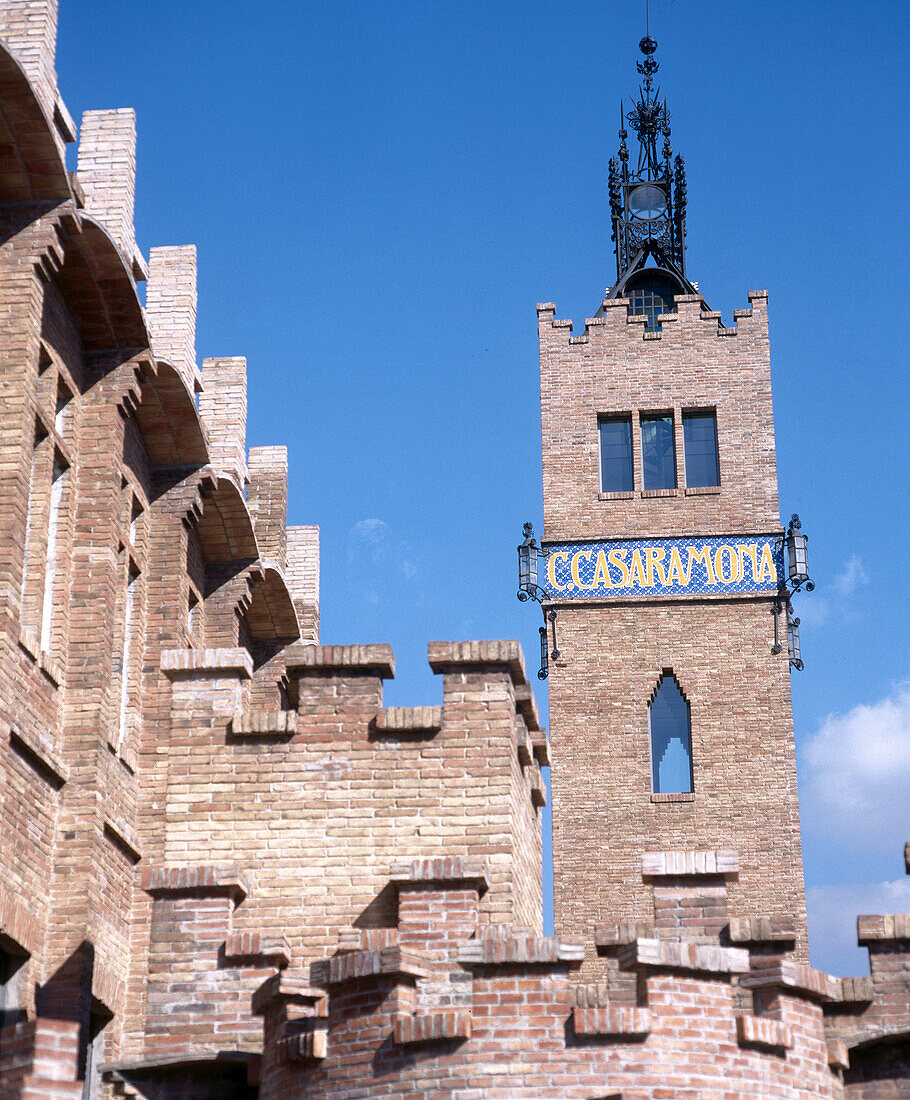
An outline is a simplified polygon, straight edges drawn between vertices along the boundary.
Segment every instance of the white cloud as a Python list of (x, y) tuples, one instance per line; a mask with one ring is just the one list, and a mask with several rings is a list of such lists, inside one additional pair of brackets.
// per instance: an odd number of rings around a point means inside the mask
[(871, 705), (860, 705), (841, 715), (829, 715), (801, 749), (801, 809), (804, 831), (859, 851), (886, 852), (910, 839), (910, 681), (898, 685), (891, 695)]
[(840, 976), (858, 976), (868, 973), (868, 954), (864, 948), (859, 948), (856, 942), (856, 919), (857, 915), (910, 912), (910, 877), (893, 881), (869, 884), (842, 884), (811, 887), (806, 892), (811, 961), (813, 966)]
[[(803, 625), (812, 628), (823, 626), (830, 618), (841, 619), (850, 619), (857, 615), (857, 608), (849, 602), (857, 593), (858, 589), (869, 584), (870, 580), (862, 558), (855, 554), (845, 562), (840, 571), (826, 582), (820, 582), (817, 590), (813, 594), (801, 593), (797, 597), (795, 610)], [(829, 596), (835, 597), (832, 602)]]
[(375, 563), (381, 560), (387, 555), (390, 538), (390, 529), (385, 522), (377, 518), (368, 518), (359, 521), (352, 526), (349, 537), (348, 556), (351, 561), (362, 558), (365, 554)]
[(841, 595), (847, 597), (853, 595), (857, 588), (869, 584), (869, 578), (864, 566), (862, 558), (854, 554), (845, 564), (842, 570), (833, 578), (832, 587)]
[(350, 528), (347, 547), (348, 569), (348, 582), (352, 591), (359, 591), (364, 602), (373, 607), (404, 598), (412, 602), (422, 597), (422, 593), (415, 593), (414, 589), (419, 580), (421, 569), (421, 558), (405, 540), (401, 539), (390, 525), (378, 518), (364, 518)]

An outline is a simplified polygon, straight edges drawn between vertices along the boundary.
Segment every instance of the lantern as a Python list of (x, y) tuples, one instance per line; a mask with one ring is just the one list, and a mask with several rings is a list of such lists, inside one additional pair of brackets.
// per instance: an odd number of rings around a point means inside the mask
[(523, 530), (525, 537), (523, 543), (518, 546), (519, 580), (519, 598), (527, 599), (529, 594), (534, 594), (538, 584), (538, 561), (539, 549), (533, 535), (533, 529), (531, 523), (525, 523)]
[(808, 537), (801, 532), (801, 526), (798, 515), (794, 514), (791, 519), (785, 540), (787, 553), (788, 577), (795, 590), (809, 580), (807, 551)]
[(788, 616), (787, 629), (787, 641), (789, 657), (790, 662), (796, 669), (801, 671), (803, 667), (800, 654), (800, 644), (799, 631), (800, 619), (796, 617), (792, 617)]

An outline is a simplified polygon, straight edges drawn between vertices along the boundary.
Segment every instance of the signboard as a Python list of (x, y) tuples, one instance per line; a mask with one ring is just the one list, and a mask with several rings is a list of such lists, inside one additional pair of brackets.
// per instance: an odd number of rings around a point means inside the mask
[(648, 596), (762, 593), (775, 593), (784, 574), (782, 539), (780, 535), (709, 538), (682, 537), (678, 538), (614, 540), (598, 542), (545, 544), (550, 555), (540, 562), (541, 582), (548, 599), (557, 600)]

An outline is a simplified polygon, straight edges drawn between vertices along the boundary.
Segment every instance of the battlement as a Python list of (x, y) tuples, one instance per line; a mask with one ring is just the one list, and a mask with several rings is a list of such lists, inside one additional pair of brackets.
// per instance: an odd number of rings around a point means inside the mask
[(585, 326), (582, 334), (573, 337), (574, 323), (571, 319), (556, 318), (556, 303), (538, 303), (537, 310), (542, 345), (553, 347), (563, 344), (572, 347), (590, 346), (591, 350), (612, 344), (633, 341), (675, 339), (684, 335), (686, 339), (701, 336), (727, 337), (741, 334), (752, 336), (767, 332), (767, 290), (748, 292), (750, 307), (733, 310), (734, 326), (724, 327), (721, 312), (708, 310), (701, 295), (674, 295), (675, 311), (658, 315), (655, 320), (660, 327), (657, 331), (646, 330), (648, 317), (629, 313), (631, 301), (625, 298), (605, 298), (602, 303), (602, 314), (585, 319)]
[[(677, 938), (647, 938), (640, 927), (617, 929), (610, 939), (627, 941), (618, 962), (636, 994), (631, 1002), (623, 997), (629, 983), (577, 981), (586, 945), (576, 938), (545, 937), (511, 925), (482, 925), (476, 908), (465, 908), (465, 889), (476, 903), (479, 885), (489, 877), (482, 860), (415, 860), (393, 868), (391, 878), (416, 904), (401, 911), (397, 928), (342, 931), (337, 954), (313, 965), (310, 972), (270, 979), (255, 996), (256, 1009), (264, 1014), (266, 1050), (300, 1049), (300, 1057), (265, 1059), (261, 1089), (264, 1097), (340, 1097), (371, 1086), (367, 1070), (361, 1078), (352, 1067), (372, 1064), (381, 1049), (389, 1096), (405, 1098), (431, 1088), (434, 1095), (456, 1097), (470, 1087), (480, 1098), (624, 1095), (627, 1080), (652, 1081), (673, 1094), (691, 1086), (686, 1052), (709, 1043), (712, 1058), (698, 1062), (698, 1088), (745, 1096), (775, 1093), (794, 1098), (841, 1097), (841, 1074), (851, 1061), (844, 1042), (828, 1035), (820, 1002), (837, 1003), (842, 982), (797, 963), (786, 948), (771, 960), (758, 949), (725, 946), (721, 932), (712, 943), (700, 943), (692, 929), (680, 929)], [(643, 870), (644, 877), (695, 878), (725, 883), (738, 867), (737, 852), (675, 851), (651, 854)], [(777, 930), (760, 915), (750, 930), (767, 937)], [(304, 991), (298, 1017), (287, 1013), (298, 987)], [(415, 1044), (422, 1048), (420, 1060), (408, 1056)]]
[(145, 280), (148, 275), (147, 266), (135, 243), (134, 213), (136, 166), (136, 118), (133, 108), (87, 111), (83, 114), (78, 151), (77, 173), (85, 209), (107, 228), (124, 257), (127, 266), (136, 280)]

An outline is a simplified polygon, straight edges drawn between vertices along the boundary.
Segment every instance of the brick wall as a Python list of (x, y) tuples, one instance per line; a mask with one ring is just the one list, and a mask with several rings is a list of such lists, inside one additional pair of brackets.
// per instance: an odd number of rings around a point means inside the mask
[[(0, 208), (0, 812), (0, 1100), (285, 1098), (310, 1096), (647, 1097), (686, 1095), (829, 1097), (899, 1096), (907, 1075), (907, 918), (862, 918), (873, 977), (840, 981), (806, 968), (786, 662), (769, 658), (770, 620), (762, 600), (561, 609), (561, 649), (551, 680), (557, 724), (557, 914), (585, 938), (542, 938), (541, 819), (549, 754), (516, 642), (431, 642), (430, 665), (442, 678), (442, 705), (384, 708), (381, 687), (395, 666), (388, 646), (319, 646), (319, 529), (286, 526), (287, 469), (284, 448), (246, 449), (246, 360), (208, 359), (201, 377), (195, 360), (195, 248), (153, 249), (147, 332), (135, 285), (145, 268), (131, 246), (135, 135), (131, 111), (87, 113), (76, 181), (56, 161), (72, 130), (53, 75), (56, 4), (49, 0), (0, 0), (0, 29), (24, 64), (47, 118), (7, 59), (0, 125), (16, 154), (0, 166), (11, 204)], [(690, 300), (647, 339), (617, 304), (573, 343), (543, 308), (547, 536), (769, 530), (777, 525), (764, 295), (732, 334)], [(720, 493), (600, 500), (596, 477), (596, 415), (684, 407), (717, 407), (723, 484)], [(697, 786), (694, 800), (650, 801), (640, 707), (663, 667), (674, 667), (692, 705)], [(79, 215), (82, 200), (116, 240)], [(635, 389), (629, 364), (653, 382)]]
[[(735, 852), (652, 852), (640, 869), (665, 881), (665, 891), (677, 891), (682, 876), (711, 903), (691, 907), (675, 938), (657, 939), (633, 933), (620, 955), (619, 964), (637, 987), (634, 1001), (618, 1003), (606, 985), (578, 979), (585, 945), (576, 939), (544, 938), (512, 926), (482, 926), (476, 902), (483, 884), (482, 863), (457, 860), (421, 861), (394, 873), (400, 894), (398, 924), (380, 940), (366, 932), (343, 938), (344, 952), (309, 970), (310, 985), (294, 969), (264, 984), (254, 1000), (264, 1019), (266, 1041), (260, 1094), (263, 1100), (374, 1095), (378, 1086), (389, 1097), (635, 1097), (641, 1100), (680, 1096), (769, 1097), (842, 1097), (841, 1066), (830, 1056), (822, 1005), (844, 1000), (836, 981), (795, 963), (789, 950), (767, 957), (756, 941), (747, 948), (720, 945), (714, 911), (726, 905), (724, 881), (738, 864)], [(649, 918), (657, 925), (666, 906), (658, 905)]]
[[(612, 603), (585, 601), (557, 605), (560, 658), (551, 664), (550, 703), (554, 734), (553, 767), (555, 898), (557, 929), (564, 933), (587, 932), (600, 920), (643, 920), (652, 902), (651, 888), (632, 873), (643, 852), (651, 848), (735, 846), (742, 860), (738, 881), (731, 885), (731, 913), (744, 916), (760, 912), (796, 920), (798, 951), (805, 957), (806, 937), (792, 720), (787, 655), (772, 656), (773, 628), (770, 599), (643, 599)], [(677, 313), (665, 316), (661, 332), (644, 333), (644, 317), (627, 317), (625, 304), (607, 301), (604, 317), (589, 320), (583, 336), (569, 338), (569, 323), (555, 320), (552, 305), (539, 306), (540, 328), (545, 530), (547, 540), (773, 532), (779, 530), (765, 293), (750, 295), (752, 309), (738, 312), (736, 330), (724, 330), (696, 296), (677, 297)], [(694, 795), (652, 795), (648, 705), (664, 670), (672, 670), (690, 706)], [(642, 487), (639, 413), (673, 412), (679, 488), (654, 495)], [(716, 410), (721, 485), (713, 492), (686, 489), (682, 414), (687, 408)], [(635, 489), (625, 494), (601, 494), (598, 417), (610, 414), (631, 415)]]

